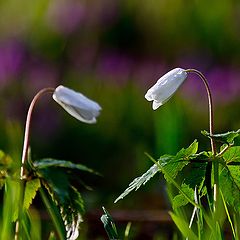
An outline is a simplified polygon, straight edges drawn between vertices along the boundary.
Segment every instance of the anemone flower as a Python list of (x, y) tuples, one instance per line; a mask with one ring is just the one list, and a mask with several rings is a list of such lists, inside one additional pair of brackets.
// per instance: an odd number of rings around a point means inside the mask
[(155, 110), (162, 105), (167, 102), (181, 85), (185, 80), (187, 77), (187, 73), (184, 69), (180, 68), (175, 68), (164, 75), (157, 81), (155, 85), (154, 85), (149, 89), (145, 95), (145, 98), (149, 101), (153, 101), (152, 107), (154, 111)]
[(91, 100), (82, 94), (66, 87), (59, 85), (55, 90), (53, 94), (53, 99), (60, 105), (71, 115), (77, 119), (83, 122), (88, 123), (96, 123), (96, 117), (100, 114), (101, 108), (98, 103), (94, 102), (96, 101)]

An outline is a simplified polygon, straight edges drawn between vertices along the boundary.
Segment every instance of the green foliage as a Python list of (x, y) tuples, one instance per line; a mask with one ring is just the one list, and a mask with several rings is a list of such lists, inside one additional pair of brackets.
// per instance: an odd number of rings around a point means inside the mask
[(200, 132), (205, 136), (209, 138), (211, 138), (218, 142), (222, 143), (226, 143), (226, 144), (230, 145), (234, 144), (234, 139), (238, 137), (240, 134), (240, 129), (236, 130), (238, 131), (230, 131), (226, 133), (218, 134), (209, 135), (211, 134), (205, 130)]
[(223, 158), (224, 160), (227, 164), (232, 163), (239, 163), (240, 161), (240, 146), (234, 146), (230, 148), (223, 154)]
[[(136, 178), (130, 183), (128, 188), (115, 200), (115, 203), (126, 196), (131, 192), (134, 190), (138, 190), (141, 186), (146, 184), (157, 172), (159, 172), (163, 171), (164, 176), (166, 180), (170, 182), (171, 182), (173, 178), (174, 180), (180, 171), (194, 159), (196, 159), (203, 155), (202, 154), (198, 155), (197, 153), (196, 155), (198, 148), (198, 142), (195, 140), (188, 148), (184, 149), (184, 148), (179, 151), (175, 156), (171, 155), (164, 155), (159, 158), (158, 161), (156, 161), (150, 157), (152, 160), (156, 162), (148, 171), (141, 176)], [(190, 181), (189, 178), (188, 181)]]
[(57, 240), (57, 239), (54, 232), (51, 232), (49, 236), (48, 240)]
[[(181, 172), (184, 167), (190, 163), (190, 160), (194, 159), (197, 156), (195, 155), (198, 149), (198, 142), (195, 140), (189, 147), (185, 149), (183, 148), (174, 156), (169, 156), (168, 158), (164, 157), (162, 158), (161, 156), (158, 160), (158, 162), (165, 172), (173, 179), (175, 179), (179, 172)], [(166, 180), (171, 182), (171, 181), (167, 176), (165, 173), (164, 176), (166, 179)]]
[(33, 179), (26, 182), (25, 190), (24, 195), (23, 208), (27, 210), (32, 203), (32, 201), (35, 197), (37, 192), (41, 186), (40, 180), (37, 178), (35, 179)]
[(68, 176), (65, 171), (61, 168), (50, 167), (46, 168), (39, 169), (37, 173), (40, 178), (42, 183), (48, 191), (51, 196), (53, 201), (59, 208), (61, 216), (65, 226), (67, 239), (73, 237), (78, 236), (78, 230), (80, 222), (82, 222), (82, 215), (84, 211), (83, 201), (81, 196), (79, 192), (70, 184)]
[(181, 232), (185, 238), (187, 238), (193, 240), (198, 240), (198, 238), (196, 234), (190, 229), (187, 222), (186, 222), (181, 218), (174, 214), (175, 213), (170, 212), (170, 214), (174, 222)]
[(180, 207), (184, 206), (189, 203), (188, 199), (184, 196), (186, 195), (188, 196), (188, 198), (193, 200), (194, 202), (194, 190), (187, 185), (186, 184), (182, 184), (181, 189), (184, 193), (185, 195), (182, 194), (181, 192), (173, 198), (172, 205), (173, 209), (176, 209)]
[[(30, 213), (29, 217), (25, 214), (29, 211), (29, 208), (38, 191), (40, 190), (42, 198), (49, 211), (51, 209), (50, 214), (55, 224), (60, 239), (76, 239), (79, 233), (79, 224), (83, 221), (82, 216), (84, 212), (84, 202), (79, 192), (70, 182), (69, 178), (80, 177), (76, 174), (71, 174), (72, 170), (79, 171), (83, 171), (100, 175), (93, 170), (81, 164), (77, 164), (63, 160), (49, 159), (38, 160), (33, 162), (30, 155), (26, 164), (26, 177), (22, 180), (18, 180), (19, 169), (14, 169), (11, 158), (0, 150), (0, 187), (5, 187), (4, 204), (4, 220), (2, 224), (1, 239), (9, 239), (5, 236), (11, 236), (11, 225), (18, 220), (21, 226), (20, 233), (23, 236), (27, 239), (29, 239), (40, 234), (35, 231), (30, 232), (32, 219)], [(42, 187), (46, 188), (52, 199), (52, 203), (50, 203), (48, 198), (42, 190)], [(21, 197), (23, 199), (21, 205), (19, 205)], [(54, 239), (54, 235), (50, 235), (50, 239)], [(59, 223), (58, 213), (61, 220)], [(56, 206), (55, 208), (52, 204)]]
[[(182, 149), (175, 155), (163, 155), (157, 161), (148, 155), (155, 164), (145, 173), (132, 181), (127, 189), (117, 198), (115, 202), (123, 198), (134, 190), (138, 190), (141, 186), (145, 184), (158, 172), (162, 173), (168, 183), (175, 187), (175, 191), (172, 188), (170, 196), (173, 209), (175, 213), (170, 213), (174, 222), (184, 237), (190, 239), (223, 239), (223, 230), (227, 219), (232, 229), (232, 234), (236, 240), (239, 234), (235, 217), (232, 221), (232, 215), (239, 214), (240, 210), (240, 146), (234, 146), (234, 141), (240, 134), (240, 130), (220, 134), (211, 135), (206, 131), (202, 131), (203, 135), (214, 140), (217, 143), (222, 144), (219, 151), (215, 155), (211, 152), (205, 151), (198, 153), (198, 143), (196, 140), (186, 149)], [(189, 211), (184, 212), (190, 202), (194, 207), (189, 224), (186, 220), (186, 216), (189, 216)], [(214, 187), (214, 191), (206, 191), (210, 182), (210, 188)], [(202, 198), (207, 205), (203, 207), (201, 203)], [(217, 195), (210, 196), (215, 190)], [(207, 169), (210, 165), (210, 172), (208, 173)], [(197, 221), (194, 223), (194, 218)]]
[(5, 182), (6, 179), (9, 174), (9, 172), (12, 166), (12, 159), (6, 154), (2, 151), (0, 149), (0, 189), (4, 186)]
[(120, 200), (124, 198), (126, 196), (131, 192), (134, 190), (136, 191), (137, 190), (143, 185), (145, 185), (159, 170), (157, 164), (154, 164), (148, 171), (141, 176), (136, 178), (130, 183), (128, 188), (115, 200), (115, 203)]
[(237, 166), (232, 166), (229, 168), (223, 168), (220, 174), (220, 184), (221, 190), (227, 203), (238, 211), (240, 211), (240, 174), (239, 167)]
[(35, 168), (40, 169), (52, 167), (57, 167), (61, 168), (74, 169), (88, 172), (100, 175), (98, 173), (92, 169), (89, 168), (84, 165), (80, 164), (76, 164), (69, 161), (64, 160), (60, 160), (48, 158), (49, 159), (44, 159), (38, 160), (33, 163)]
[[(59, 211), (63, 223), (65, 227), (65, 237), (61, 238), (72, 239), (77, 239), (79, 232), (79, 224), (83, 221), (82, 216), (84, 212), (84, 202), (81, 195), (75, 187), (71, 183), (69, 178), (78, 177), (80, 176), (76, 175), (71, 175), (72, 170), (84, 171), (99, 175), (98, 173), (91, 169), (81, 164), (76, 164), (69, 161), (53, 159), (46, 159), (38, 160), (33, 162), (29, 156), (27, 164), (28, 170), (28, 177), (34, 177), (34, 179), (27, 181), (25, 191), (24, 205), (27, 210), (40, 187), (43, 186), (46, 188), (53, 202), (57, 207)], [(51, 211), (50, 214), (54, 221), (59, 234), (62, 235), (61, 225), (58, 221), (56, 217), (56, 211)], [(42, 190), (41, 195), (44, 201), (46, 206), (52, 205)]]
[(103, 207), (104, 214), (101, 216), (101, 220), (107, 233), (110, 240), (115, 240), (119, 239), (119, 238), (115, 224), (112, 217), (111, 216), (105, 208)]

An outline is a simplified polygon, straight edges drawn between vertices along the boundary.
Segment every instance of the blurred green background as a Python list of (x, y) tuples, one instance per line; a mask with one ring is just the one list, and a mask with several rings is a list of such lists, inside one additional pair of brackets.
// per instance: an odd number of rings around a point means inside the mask
[(168, 207), (163, 178), (157, 177), (148, 185), (117, 204), (112, 204), (118, 195), (126, 188), (131, 180), (146, 171), (152, 165), (143, 152), (147, 152), (156, 158), (165, 153), (175, 154), (180, 148), (188, 146), (195, 138), (199, 139), (201, 149), (210, 145), (201, 135), (199, 130), (208, 129), (208, 114), (206, 92), (200, 80), (193, 76), (188, 79), (174, 97), (165, 105), (156, 111), (151, 110), (151, 104), (144, 99), (144, 94), (157, 80), (163, 74), (176, 67), (195, 68), (203, 72), (208, 79), (213, 93), (215, 117), (215, 131), (220, 132), (238, 129), (240, 124), (239, 98), (240, 80), (240, 2), (235, 0), (208, 1), (204, 0), (150, 0), (146, 1), (128, 0), (117, 1), (105, 0), (100, 1), (94, 0), (9, 0), (0, 2), (0, 133), (0, 148), (15, 158), (20, 160), (23, 137), (24, 124), (28, 107), (31, 100), (38, 90), (45, 87), (63, 85), (79, 91), (98, 102), (103, 109), (96, 125), (86, 125), (70, 117), (48, 97), (41, 100), (35, 110), (32, 124), (31, 143), (33, 158), (38, 159), (45, 157), (64, 159), (85, 164), (101, 173), (104, 177), (84, 176), (86, 183), (92, 187), (93, 191), (83, 191), (87, 212), (93, 212), (103, 205), (108, 209), (160, 209)]

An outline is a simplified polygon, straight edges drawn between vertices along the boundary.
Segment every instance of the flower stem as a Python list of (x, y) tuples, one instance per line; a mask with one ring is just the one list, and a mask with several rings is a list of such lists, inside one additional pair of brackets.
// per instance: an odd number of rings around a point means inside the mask
[[(213, 112), (213, 105), (212, 96), (208, 82), (205, 76), (199, 71), (195, 69), (187, 69), (186, 72), (191, 72), (196, 74), (200, 77), (204, 84), (206, 89), (208, 98), (209, 114), (209, 128), (210, 138), (213, 134), (214, 130), (214, 126), (213, 117), (214, 119)], [(216, 146), (213, 138), (211, 138), (211, 146), (213, 155), (216, 155)]]
[[(214, 210), (216, 210), (216, 202), (218, 198), (219, 186), (219, 165), (218, 158), (216, 158), (217, 151), (216, 150), (216, 145), (214, 140), (211, 136), (213, 135), (214, 130), (214, 126), (213, 117), (214, 119), (213, 110), (213, 105), (212, 96), (208, 82), (205, 76), (199, 71), (195, 69), (187, 69), (186, 72), (193, 73), (197, 74), (203, 82), (206, 89), (208, 98), (209, 114), (209, 130), (210, 136), (211, 146), (213, 157), (213, 162), (212, 164), (210, 161), (211, 167), (213, 163), (213, 172), (214, 176), (213, 188), (214, 194), (213, 192), (214, 206)], [(208, 177), (211, 179), (211, 170), (210, 172), (210, 176), (205, 176)]]
[(33, 99), (29, 107), (26, 120), (25, 129), (24, 139), (22, 157), (21, 164), (20, 177), (20, 181), (24, 181), (22, 182), (20, 182), (20, 191), (19, 210), (20, 211), (19, 213), (20, 219), (19, 216), (17, 222), (16, 220), (15, 231), (15, 238), (13, 239), (17, 240), (20, 238), (19, 234), (20, 228), (20, 220), (22, 216), (22, 212), (21, 211), (24, 198), (24, 194), (25, 182), (26, 184), (24, 177), (24, 166), (26, 162), (28, 154), (29, 145), (30, 127), (31, 120), (32, 116), (33, 109), (36, 103), (40, 97), (46, 93), (50, 93), (54, 92), (55, 89), (53, 88), (44, 88), (37, 93)]
[(35, 96), (32, 101), (28, 110), (26, 122), (25, 129), (24, 141), (23, 148), (21, 166), (20, 178), (22, 179), (24, 176), (24, 165), (27, 159), (28, 152), (29, 146), (30, 127), (30, 126), (32, 115), (33, 109), (36, 103), (42, 95), (47, 94), (45, 93), (50, 93), (54, 92), (55, 89), (53, 88), (45, 88), (41, 90), (35, 95)]

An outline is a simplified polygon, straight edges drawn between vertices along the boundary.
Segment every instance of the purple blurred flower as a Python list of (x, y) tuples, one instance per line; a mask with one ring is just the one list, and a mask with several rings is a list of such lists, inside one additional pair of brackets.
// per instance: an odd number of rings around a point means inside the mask
[(73, 0), (63, 1), (57, 0), (52, 2), (48, 10), (48, 22), (51, 27), (56, 31), (60, 33), (67, 34), (71, 33), (77, 30), (81, 24), (85, 17), (85, 8), (83, 4), (79, 1)]
[(106, 30), (106, 27), (113, 25), (116, 22), (120, 15), (120, 2), (118, 1), (100, 0), (102, 1), (91, 1), (87, 2), (85, 6), (86, 7), (85, 22), (86, 26), (87, 24), (87, 28), (92, 29), (100, 28)]
[(44, 62), (38, 59), (35, 59), (30, 62), (28, 66), (28, 70), (26, 78), (27, 93), (31, 96), (34, 93), (38, 91), (43, 88), (48, 87), (55, 86), (58, 75), (58, 74), (55, 68), (49, 63), (42, 63)]
[(109, 53), (105, 53), (99, 60), (96, 71), (98, 76), (99, 76), (104, 79), (119, 83), (120, 84), (125, 84), (129, 79), (131, 72), (133, 68), (133, 60), (129, 57), (126, 55), (116, 52), (111, 52)]
[(239, 97), (240, 85), (240, 72), (226, 66), (218, 66), (216, 67), (211, 69), (207, 75), (207, 79), (208, 78), (211, 85), (211, 88), (214, 95), (216, 101), (220, 103), (227, 102), (232, 100), (237, 97)]
[(163, 73), (167, 71), (164, 63), (160, 62), (162, 61), (158, 59), (147, 59), (147, 58), (143, 60), (141, 59), (137, 61), (136, 62), (133, 72), (133, 79), (138, 83), (143, 86), (145, 90), (150, 84), (154, 83), (155, 79), (157, 79), (161, 73)]
[[(209, 82), (210, 88), (213, 95), (213, 99), (214, 103), (226, 103), (235, 99), (238, 97), (240, 88), (240, 71), (235, 67), (230, 65), (226, 65), (218, 66), (220, 65), (212, 66), (212, 60), (210, 57), (203, 54), (196, 54), (188, 55), (182, 58), (178, 59), (176, 65), (180, 65), (186, 69), (189, 68), (194, 68), (200, 70), (206, 77)], [(205, 89), (202, 83), (195, 74), (191, 74), (193, 75), (189, 75), (189, 80), (184, 84), (183, 89), (183, 93), (184, 91), (188, 94), (192, 95), (193, 98), (198, 98), (199, 101), (204, 100), (203, 96), (205, 93)]]
[(9, 42), (0, 46), (0, 83), (2, 86), (4, 85), (10, 80), (17, 77), (17, 76), (21, 70), (23, 65), (25, 53), (23, 46), (21, 44), (14, 42)]

